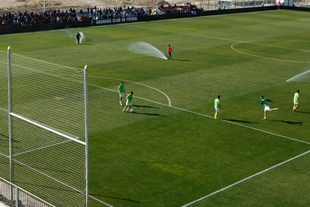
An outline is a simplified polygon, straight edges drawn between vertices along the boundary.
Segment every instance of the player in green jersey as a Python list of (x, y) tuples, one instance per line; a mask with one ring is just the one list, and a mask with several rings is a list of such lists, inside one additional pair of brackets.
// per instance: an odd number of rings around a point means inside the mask
[(126, 105), (123, 110), (123, 112), (129, 112), (127, 111), (132, 112), (131, 108), (132, 108), (133, 93), (133, 92), (132, 90), (130, 93), (130, 94), (127, 95), (126, 100)]
[(300, 105), (299, 100), (299, 90), (297, 90), (294, 95), (293, 101), (294, 105), (293, 106), (293, 111), (296, 112), (296, 110), (299, 106)]
[(267, 118), (267, 112), (276, 111), (280, 109), (278, 108), (270, 108), (269, 103), (267, 102), (272, 102), (270, 99), (266, 98), (263, 97), (265, 96), (260, 96), (261, 101), (260, 101), (259, 105), (262, 106), (264, 106), (264, 120), (268, 119)]
[(218, 95), (216, 99), (214, 101), (214, 107), (215, 111), (214, 118), (217, 119), (218, 117), (219, 111), (220, 113), (221, 106), (220, 99), (220, 95)]
[(119, 98), (119, 102), (121, 106), (123, 105), (122, 101), (125, 96), (125, 89), (124, 82), (120, 82), (122, 83), (118, 86)]

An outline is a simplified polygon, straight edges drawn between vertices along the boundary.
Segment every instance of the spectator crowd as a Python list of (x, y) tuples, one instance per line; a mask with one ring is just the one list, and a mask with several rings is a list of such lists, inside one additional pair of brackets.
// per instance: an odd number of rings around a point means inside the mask
[(5, 12), (2, 14), (0, 14), (0, 28), (22, 26), (38, 26), (46, 24), (68, 23), (72, 23), (82, 21), (112, 19), (122, 18), (129, 17), (146, 16), (160, 14), (179, 13), (188, 12), (197, 8), (193, 5), (187, 4), (183, 6), (169, 5), (171, 4), (166, 5), (162, 4), (157, 7), (160, 12), (153, 11), (150, 9), (138, 8), (131, 6), (126, 7), (102, 8), (98, 8), (95, 6), (91, 8), (82, 9), (77, 13), (75, 9), (71, 8), (67, 10), (60, 11), (62, 10), (57, 9), (50, 11), (34, 12), (36, 11), (28, 12), (30, 11), (18, 12)]
[(101, 19), (111, 19), (127, 17), (138, 16), (145, 16), (150, 15), (150, 10), (145, 11), (143, 8), (127, 7), (119, 7), (99, 9), (95, 6), (94, 7), (85, 9), (78, 12), (74, 9), (64, 10), (62, 11), (58, 9), (48, 12), (47, 11), (41, 12), (31, 12), (27, 11), (21, 12), (5, 12), (2, 14), (0, 14), (0, 27), (23, 26), (36, 26), (45, 24), (66, 23), (72, 23), (80, 21), (96, 20)]

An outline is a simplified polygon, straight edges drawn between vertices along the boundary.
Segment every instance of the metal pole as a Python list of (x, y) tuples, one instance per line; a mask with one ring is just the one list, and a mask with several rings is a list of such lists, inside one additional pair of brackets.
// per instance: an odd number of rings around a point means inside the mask
[(11, 110), (12, 106), (11, 101), (12, 101), (11, 94), (12, 93), (11, 88), (11, 54), (10, 45), (7, 50), (7, 63), (8, 87), (8, 114), (9, 138), (9, 160), (10, 184), (11, 182), (10, 187), (11, 185), (10, 191), (11, 201), (13, 201), (13, 160), (13, 148), (12, 143), (13, 145), (12, 128), (12, 118), (10, 112), (11, 114), (12, 108)]
[(88, 187), (89, 183), (88, 160), (88, 91), (87, 72), (87, 65), (85, 65), (84, 70), (84, 110), (85, 118), (84, 116), (85, 121), (84, 125), (85, 129), (85, 207), (88, 207), (89, 205), (89, 191)]

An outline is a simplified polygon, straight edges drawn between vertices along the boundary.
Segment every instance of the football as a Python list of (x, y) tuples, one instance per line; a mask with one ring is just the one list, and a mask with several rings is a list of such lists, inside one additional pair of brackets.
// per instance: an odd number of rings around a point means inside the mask
[(134, 112), (134, 110), (132, 109), (130, 109), (130, 112)]

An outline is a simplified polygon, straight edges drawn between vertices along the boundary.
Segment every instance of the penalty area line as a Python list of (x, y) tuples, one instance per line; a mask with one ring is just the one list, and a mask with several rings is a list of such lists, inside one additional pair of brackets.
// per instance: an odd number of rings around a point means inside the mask
[[(300, 140), (282, 135), (271, 132), (257, 128), (256, 128), (241, 124), (230, 121), (220, 119), (220, 120), (229, 124), (235, 125), (241, 127), (256, 131), (274, 136), (297, 142), (303, 143), (309, 145), (310, 145), (310, 143), (305, 141)], [(204, 114), (181, 108), (170, 105), (171, 104), (169, 100), (169, 105), (155, 101), (137, 96), (134, 96), (138, 99), (140, 99), (149, 102), (164, 106), (165, 106), (179, 110), (185, 112), (209, 118), (214, 119), (214, 117), (209, 115)], [(109, 91), (114, 92), (118, 92), (115, 90), (107, 88), (92, 84), (88, 84), (91, 86), (95, 87)]]
[(260, 175), (271, 170), (276, 168), (285, 164), (301, 157), (309, 153), (310, 151), (310, 150), (307, 151), (301, 154), (287, 160), (277, 164), (271, 167), (254, 174), (236, 182), (223, 188), (213, 192), (205, 196), (193, 201), (182, 206), (182, 207), (186, 207), (201, 201), (207, 199), (207, 198), (224, 191), (235, 186), (244, 182)]

